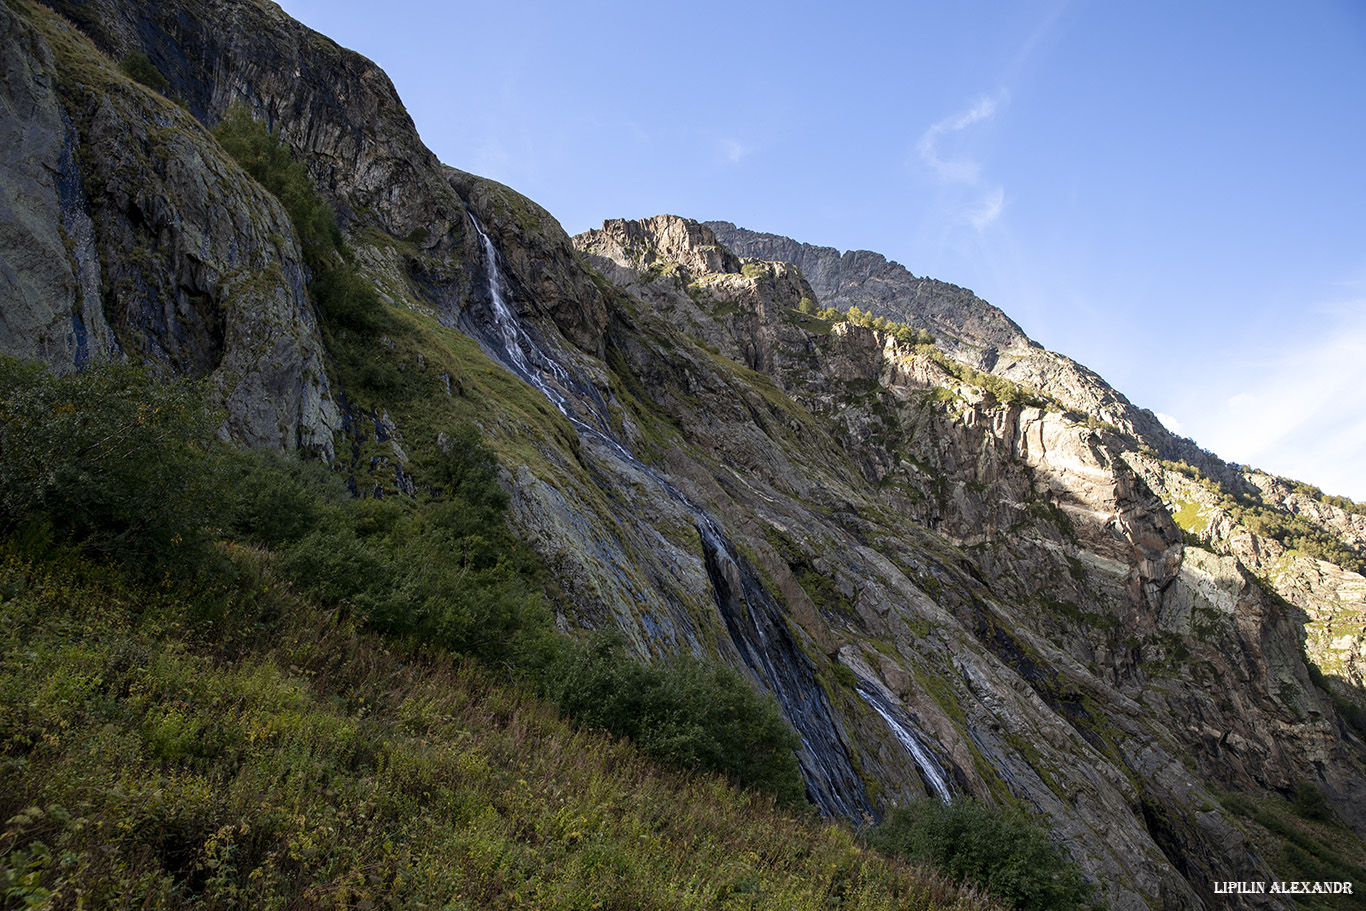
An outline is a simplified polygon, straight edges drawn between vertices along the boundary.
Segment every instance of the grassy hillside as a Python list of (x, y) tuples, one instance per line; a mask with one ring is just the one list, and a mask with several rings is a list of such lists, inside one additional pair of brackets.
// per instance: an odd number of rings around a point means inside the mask
[(940, 879), (866, 851), (849, 829), (779, 812), (771, 799), (740, 790), (719, 777), (660, 770), (625, 741), (575, 729), (544, 704), (465, 662), (361, 631), (342, 611), (321, 609), (276, 575), (264, 550), (224, 544), (231, 580), (191, 593), (172, 576), (155, 585), (131, 583), (113, 569), (67, 551), (36, 560), (10, 540), (0, 556), (0, 787), (0, 907), (23, 907), (784, 908), (988, 908), (988, 902), (956, 891)]
[[(539, 564), (507, 530), (492, 458), (472, 434), (454, 441), (418, 495), (355, 501), (319, 466), (235, 452), (216, 442), (195, 386), (153, 381), (135, 368), (114, 364), (59, 379), (36, 366), (0, 358), (0, 821), (0, 907), (409, 908), (611, 907), (984, 908), (988, 903), (860, 846), (851, 828), (821, 824), (800, 807), (790, 733), (767, 702), (737, 676), (691, 664), (639, 665), (603, 641), (577, 648), (553, 633), (538, 600)], [(537, 684), (592, 728), (570, 724), (530, 692)], [(631, 732), (638, 747), (600, 729)]]

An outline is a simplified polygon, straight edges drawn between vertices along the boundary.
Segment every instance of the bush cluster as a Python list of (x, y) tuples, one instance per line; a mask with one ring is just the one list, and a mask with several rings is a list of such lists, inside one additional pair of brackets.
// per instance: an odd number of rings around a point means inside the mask
[(742, 784), (799, 804), (805, 794), (793, 753), (798, 743), (773, 703), (737, 674), (688, 660), (649, 664), (631, 660), (615, 639), (576, 645), (555, 635), (544, 599), (544, 566), (505, 524), (507, 496), (497, 483), (497, 464), (472, 427), (457, 429), (423, 467), (424, 489), (420, 496), (354, 499), (335, 472), (279, 454), (238, 452), (213, 437), (215, 421), (192, 384), (157, 381), (138, 368), (120, 364), (96, 365), (77, 375), (57, 378), (40, 365), (0, 358), (0, 530), (30, 540), (35, 553), (55, 542), (120, 566), (133, 578), (220, 585), (230, 570), (216, 541), (260, 547), (295, 589), (380, 633), (478, 659), (488, 666), (541, 681), (541, 690), (581, 723), (630, 738), (658, 760), (683, 768), (721, 772)]
[(1031, 407), (1046, 408), (1050, 402), (1041, 393), (999, 376), (981, 371), (950, 358), (937, 348), (927, 345), (921, 349), (930, 359), (964, 383), (977, 387), (990, 394), (999, 402), (1005, 404), (1018, 404)]
[(618, 636), (602, 634), (564, 649), (541, 675), (540, 692), (559, 705), (563, 713), (587, 726), (629, 738), (647, 754), (667, 764), (686, 769), (722, 773), (743, 787), (769, 792), (790, 807), (805, 801), (805, 790), (794, 752), (801, 745), (798, 736), (784, 721), (773, 698), (760, 695), (740, 674), (728, 668), (711, 666), (684, 655), (653, 663), (638, 662), (627, 657)]
[(1094, 887), (1085, 881), (1079, 867), (1060, 852), (1045, 830), (1038, 827), (1019, 810), (994, 808), (968, 798), (947, 804), (927, 799), (894, 809), (881, 824), (864, 833), (867, 844), (885, 853), (932, 865), (953, 879), (987, 889), (993, 898), (1020, 911), (1082, 911), (1096, 907), (1092, 894)]
[[(543, 604), (541, 566), (530, 550), (513, 536), (503, 520), (505, 498), (490, 466), (481, 473), (467, 473), (459, 484), (437, 484), (426, 501), (403, 498), (365, 499), (330, 507), (316, 500), (311, 516), (288, 527), (288, 537), (275, 543), (280, 571), (325, 603), (353, 611), (376, 631), (414, 639), (498, 665), (518, 667), (538, 664), (551, 636), (549, 615)], [(262, 540), (291, 521), (295, 514), (281, 498), (284, 515), (255, 515), (245, 537)], [(492, 465), (492, 459), (470, 434), (470, 450), (453, 447), (448, 461)], [(264, 475), (253, 483), (288, 484), (287, 477)]]
[(470, 428), (459, 432), (430, 468), (431, 483), (422, 498), (355, 500), (325, 467), (271, 454), (237, 452), (214, 438), (215, 421), (196, 387), (185, 382), (156, 380), (139, 368), (117, 363), (96, 365), (70, 377), (55, 377), (41, 365), (0, 357), (0, 529), (30, 541), (35, 552), (55, 543), (115, 563), (133, 576), (192, 581), (223, 570), (212, 542), (223, 539), (267, 547), (296, 585), (328, 604), (351, 610), (372, 628), (496, 662), (532, 659), (548, 634), (549, 622), (541, 600), (541, 565), (504, 523), (505, 494), (497, 485), (494, 461)]
[(203, 562), (213, 481), (203, 467), (210, 459), (212, 419), (196, 386), (183, 382), (155, 382), (140, 368), (115, 362), (65, 377), (55, 377), (43, 365), (0, 356), (0, 530), (29, 539), (36, 550), (52, 542), (74, 542), (95, 557), (119, 562), (138, 575), (158, 574), (179, 566)]
[(1245, 498), (1239, 498), (1230, 509), (1238, 522), (1256, 534), (1276, 540), (1284, 546), (1361, 574), (1366, 574), (1366, 557), (1345, 545), (1342, 541), (1300, 516), (1269, 508)]

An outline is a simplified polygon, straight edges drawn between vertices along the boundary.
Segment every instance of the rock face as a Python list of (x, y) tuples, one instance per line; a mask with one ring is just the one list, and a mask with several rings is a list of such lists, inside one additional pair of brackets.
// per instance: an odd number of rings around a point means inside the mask
[(1136, 407), (1091, 370), (1060, 354), (1044, 350), (999, 309), (975, 296), (970, 290), (929, 278), (917, 278), (902, 266), (868, 250), (841, 253), (833, 248), (808, 245), (786, 237), (739, 228), (728, 222), (706, 222), (721, 242), (744, 256), (795, 263), (811, 283), (823, 306), (848, 310), (852, 305), (876, 315), (932, 332), (945, 353), (964, 363), (1036, 389), (1062, 406), (1107, 423), (1155, 448), (1163, 458), (1185, 461), (1237, 490), (1246, 485), (1236, 471), (1192, 442), (1169, 432), (1151, 412)]
[(1037, 347), (1005, 313), (961, 287), (933, 279), (914, 276), (901, 265), (871, 251), (849, 251), (842, 254), (834, 248), (809, 245), (782, 236), (745, 230), (727, 222), (705, 222), (720, 242), (744, 257), (793, 263), (801, 270), (825, 306), (848, 310), (851, 305), (932, 332), (950, 346), (977, 349), (981, 369), (990, 369), (990, 360), (1002, 350)]
[[(616, 626), (642, 657), (685, 651), (737, 667), (773, 694), (804, 741), (799, 755), (812, 797), (826, 813), (872, 817), (898, 801), (950, 794), (1021, 806), (1049, 825), (1117, 909), (1253, 907), (1252, 900), (1212, 894), (1212, 883), (1272, 878), (1255, 829), (1239, 821), (1229, 794), (1279, 805), (1305, 785), (1318, 788), (1348, 827), (1366, 833), (1366, 743), (1340, 709), (1362, 695), (1362, 577), (1292, 550), (1225, 500), (1301, 521), (1361, 555), (1366, 519), (1284, 480), (1244, 474), (1176, 437), (1082, 366), (1036, 346), (1000, 311), (958, 287), (917, 277), (876, 254), (839, 252), (674, 216), (614, 221), (572, 240), (542, 208), (500, 184), (441, 165), (422, 144), (383, 72), (256, 0), (53, 0), (76, 29), (38, 7), (14, 0), (0, 8), (5, 84), (0, 90), (0, 348), (71, 371), (93, 357), (136, 357), (165, 372), (209, 378), (228, 408), (227, 433), (249, 446), (312, 448), (351, 473), (358, 494), (412, 495), (412, 463), (443, 448), (461, 416), (477, 422), (500, 461), (516, 527), (554, 572), (564, 630)], [(238, 104), (271, 122), (336, 209), (356, 260), (404, 331), (378, 340), (366, 394), (340, 388), (342, 352), (318, 326), (293, 228), (277, 203), (233, 164), (205, 130)], [(939, 348), (814, 311), (852, 304), (935, 333)], [(113, 62), (136, 50), (149, 55), (185, 108), (125, 78)]]
[[(670, 217), (611, 223), (577, 238), (581, 248), (637, 302), (636, 319), (678, 326), (721, 358), (670, 357), (669, 368), (625, 345), (626, 364), (703, 458), (716, 460), (726, 514), (754, 514), (749, 540), (812, 641), (850, 668), (872, 669), (919, 721), (962, 789), (986, 798), (1001, 787), (1043, 809), (1079, 842), (1111, 844), (1083, 858), (1106, 882), (1125, 882), (1130, 900), (1196, 906), (1210, 897), (1177, 891), (1162, 871), (1179, 858), (1193, 886), (1192, 863), (1216, 869), (1242, 836), (1200, 806), (1215, 806), (1211, 791), (1190, 803), (1194, 788), (1291, 791), (1308, 768), (1325, 770), (1318, 782), (1349, 818), (1362, 821), (1360, 740), (1341, 737), (1329, 699), (1315, 686), (1297, 645), (1304, 627), (1237, 561), (1185, 548), (1164, 494), (1161, 464), (1139, 451), (1140, 439), (1072, 413), (1006, 404), (952, 372), (952, 364), (865, 327), (824, 322), (800, 311), (800, 286), (777, 294), (762, 280), (784, 266), (749, 262), (749, 278), (713, 249), (711, 236)], [(866, 771), (890, 754), (868, 723), (847, 736)], [(1179, 808), (1161, 824), (1133, 807)], [(701, 248), (695, 255), (677, 252), (678, 239), (692, 237)], [(904, 522), (936, 531), (933, 536), (910, 535)], [(1102, 771), (1098, 778), (1077, 778), (1081, 766)], [(884, 783), (899, 776), (885, 767), (874, 773)], [(725, 271), (700, 273), (710, 261)]]
[(0, 93), (0, 346), (9, 354), (41, 360), (64, 372), (77, 368), (93, 357), (117, 355), (119, 349), (103, 312), (93, 230), (76, 157), (80, 144), (74, 125), (57, 98), (57, 64), (51, 49), (31, 27), (7, 8), (0, 8), (0, 58), (6, 71)]
[(165, 372), (192, 377), (211, 376), (228, 413), (225, 432), (250, 446), (330, 452), (337, 419), (323, 364), (323, 348), (305, 291), (300, 252), (287, 216), (273, 198), (253, 184), (181, 108), (129, 79), (94, 55), (86, 39), (57, 19), (41, 18), (41, 29), (7, 9), (0, 12), (12, 68), (6, 83), (6, 130), (20, 141), (5, 148), (16, 160), (6, 179), (13, 227), (1, 242), (6, 263), (0, 348), (13, 355), (39, 357), (60, 370), (74, 369), (92, 358), (128, 355)]

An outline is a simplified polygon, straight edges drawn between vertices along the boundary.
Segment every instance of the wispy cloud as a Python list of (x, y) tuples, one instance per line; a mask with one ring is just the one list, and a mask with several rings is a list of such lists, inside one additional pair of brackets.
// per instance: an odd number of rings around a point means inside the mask
[(979, 205), (969, 210), (967, 214), (968, 219), (979, 232), (983, 230), (997, 219), (1003, 210), (1005, 201), (1004, 191), (1003, 187), (997, 187), (984, 197)]
[(723, 158), (733, 164), (737, 164), (751, 152), (751, 148), (740, 141), (730, 138), (720, 139), (718, 145)]
[(944, 182), (974, 184), (979, 181), (981, 168), (978, 162), (965, 158), (946, 159), (940, 149), (943, 138), (952, 134), (959, 133), (980, 122), (988, 120), (993, 117), (998, 107), (1005, 99), (1006, 93), (1002, 92), (993, 97), (979, 97), (967, 111), (959, 112), (932, 125), (920, 137), (916, 145), (916, 151), (920, 161)]
[[(1193, 393), (1182, 403), (1185, 431), (1222, 457), (1318, 485), (1328, 492), (1366, 500), (1366, 356), (1366, 298), (1328, 308), (1305, 308), (1300, 311), (1313, 321), (1315, 332), (1298, 340), (1280, 339), (1251, 351), (1242, 348), (1209, 359), (1193, 382)], [(1224, 377), (1223, 383), (1211, 384), (1210, 377)]]
[(980, 234), (997, 221), (1004, 210), (1006, 199), (1004, 188), (984, 180), (982, 164), (970, 153), (975, 141), (974, 128), (991, 121), (1009, 94), (1003, 90), (992, 96), (980, 96), (966, 108), (932, 125), (922, 133), (915, 145), (916, 158), (920, 166), (931, 173), (942, 189), (940, 224), (951, 231), (969, 225)]

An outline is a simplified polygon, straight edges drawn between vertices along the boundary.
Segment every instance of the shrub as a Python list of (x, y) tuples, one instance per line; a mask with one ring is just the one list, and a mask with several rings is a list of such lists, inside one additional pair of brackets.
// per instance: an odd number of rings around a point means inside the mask
[(134, 51), (123, 60), (120, 67), (124, 74), (145, 86), (159, 93), (165, 94), (170, 89), (170, 83), (150, 59), (147, 54), (141, 51)]
[(433, 466), (431, 497), (346, 500), (334, 479), (321, 469), (286, 464), (283, 459), (250, 457), (260, 467), (239, 480), (230, 515), (230, 529), (237, 538), (276, 548), (280, 571), (325, 604), (346, 607), (371, 628), (395, 636), (413, 639), (500, 665), (519, 668), (539, 664), (552, 625), (542, 602), (542, 566), (528, 547), (511, 533), (504, 520), (507, 496), (497, 485), (496, 463), (472, 428), (463, 428)]
[(892, 811), (883, 823), (864, 834), (869, 845), (882, 852), (934, 866), (955, 880), (986, 888), (993, 898), (1021, 911), (1077, 911), (1094, 907), (1091, 884), (1086, 883), (1077, 865), (1063, 856), (1046, 833), (1017, 810), (997, 809), (967, 798), (946, 805), (934, 800), (919, 801)]
[(1327, 822), (1335, 820), (1335, 815), (1322, 791), (1310, 781), (1300, 781), (1297, 787), (1293, 805), (1296, 813), (1306, 819), (1322, 822)]
[(220, 146), (231, 155), (246, 172), (281, 203), (295, 227), (308, 265), (316, 273), (330, 270), (335, 256), (342, 248), (342, 238), (331, 208), (317, 193), (304, 165), (295, 159), (287, 146), (261, 122), (255, 119), (243, 107), (233, 109), (212, 131)]
[(651, 757), (678, 767), (723, 773), (742, 786), (770, 793), (790, 807), (804, 802), (805, 790), (794, 752), (801, 742), (782, 717), (774, 700), (757, 692), (744, 677), (729, 668), (709, 666), (689, 656), (676, 656), (658, 663), (644, 663), (627, 657), (618, 636), (600, 635), (586, 642), (567, 646), (542, 674), (541, 693), (557, 703), (564, 714), (591, 728), (598, 728), (629, 738)]
[(196, 566), (204, 556), (213, 482), (212, 420), (196, 387), (186, 382), (153, 380), (141, 368), (119, 363), (96, 364), (73, 376), (55, 377), (41, 364), (0, 357), (0, 524), (5, 530), (40, 529), (93, 555), (120, 561), (136, 573), (151, 573), (183, 562), (188, 554)]
[(220, 456), (221, 500), (219, 532), (233, 539), (260, 544), (272, 549), (281, 549), (303, 538), (331, 513), (341, 508), (351, 498), (339, 478), (318, 461), (303, 461), (288, 455), (271, 452), (230, 453)]
[(478, 431), (471, 425), (465, 424), (455, 430), (449, 441), (433, 458), (431, 474), (434, 482), (441, 486), (446, 499), (461, 507), (446, 518), (446, 522), (453, 527), (457, 525), (488, 525), (503, 515), (508, 503), (508, 494), (497, 484), (497, 462), (493, 455), (481, 444)]

